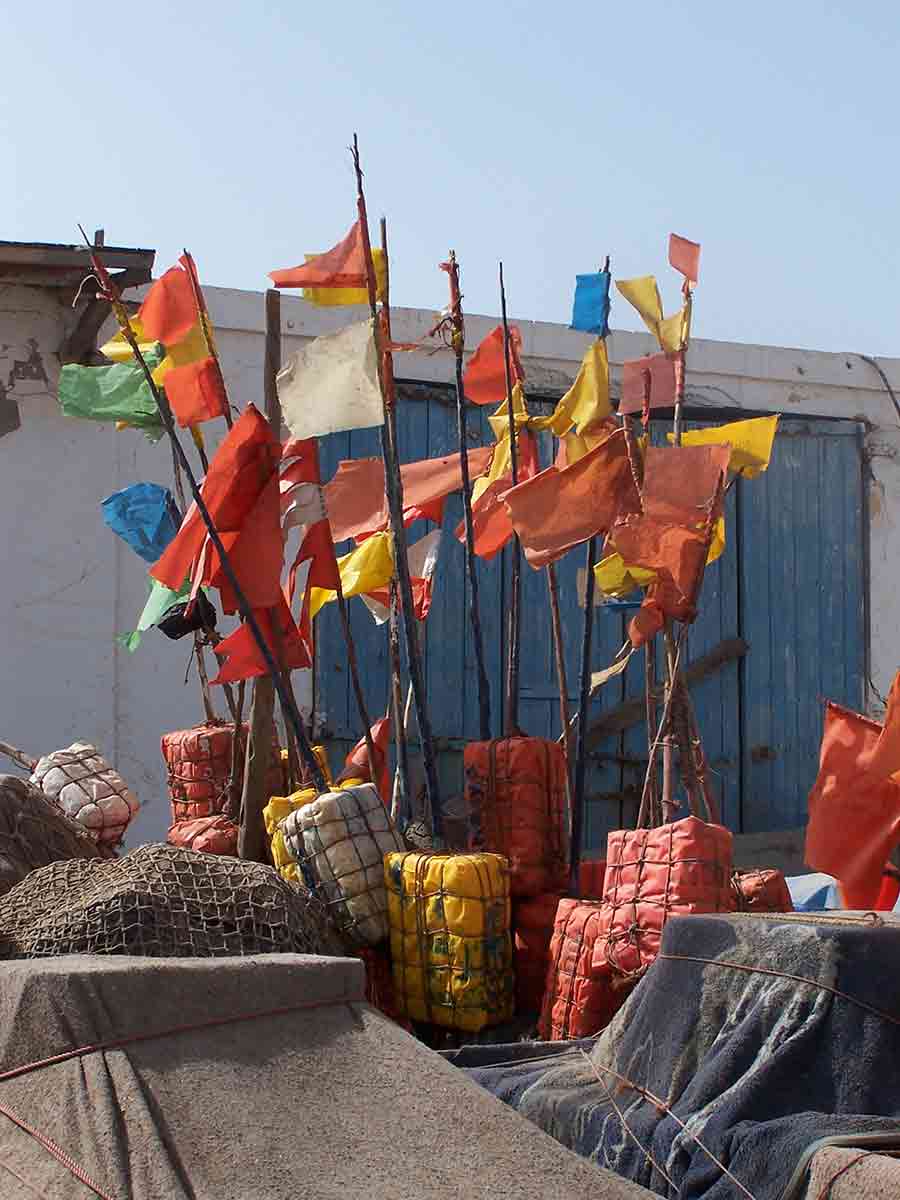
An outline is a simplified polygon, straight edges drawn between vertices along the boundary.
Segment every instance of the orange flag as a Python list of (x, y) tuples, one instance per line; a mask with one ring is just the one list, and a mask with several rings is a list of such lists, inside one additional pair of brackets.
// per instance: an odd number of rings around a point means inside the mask
[(877, 777), (882, 779), (900, 773), (900, 672), (894, 678), (888, 695), (883, 729), (865, 764), (868, 771)]
[[(464, 376), (464, 393), (467, 400), (478, 405), (499, 404), (507, 399), (503, 326), (499, 324), (480, 344), (467, 365)], [(511, 386), (525, 379), (520, 362), (521, 335), (517, 326), (510, 326)]]
[(182, 340), (193, 327), (197, 319), (197, 310), (190, 277), (186, 270), (178, 266), (171, 268), (152, 285), (140, 308), (139, 318), (146, 336), (167, 346), (175, 344)]
[[(806, 836), (805, 861), (812, 869), (827, 872), (839, 880), (846, 907), (868, 909), (878, 904), (884, 866), (893, 849), (900, 843), (900, 783), (872, 769), (873, 761), (882, 770), (896, 753), (896, 695), (893, 713), (889, 710), (889, 722), (885, 726), (829, 701), (826, 706), (818, 776), (809, 795), (809, 819)], [(886, 739), (894, 745), (889, 755), (886, 749)]]
[(575, 464), (560, 471), (554, 465), (504, 493), (503, 500), (522, 545), (526, 560), (535, 569), (540, 569), (563, 556), (569, 549), (595, 535), (608, 530), (620, 514), (640, 512), (640, 499), (628, 457), (624, 431), (619, 429), (608, 436)]
[(358, 220), (342, 241), (326, 253), (312, 257), (309, 261), (295, 267), (270, 272), (269, 276), (276, 288), (324, 287), (329, 288), (367, 288), (367, 273), (361, 226)]
[[(200, 491), (251, 607), (272, 607), (279, 602), (282, 547), (277, 469), (282, 449), (269, 423), (251, 403), (237, 420), (217, 450)], [(195, 504), (191, 506), (174, 540), (150, 570), (151, 576), (173, 590), (179, 590), (189, 575), (197, 586), (203, 582), (220, 588), (225, 612), (236, 612), (237, 601), (225, 577), (217, 551), (209, 541), (205, 524)]]
[[(384, 488), (383, 464), (379, 458), (340, 461), (335, 475), (324, 489), (327, 509), (334, 542), (338, 543), (351, 537), (359, 541), (388, 527), (388, 511)], [(458, 453), (401, 465), (400, 469), (404, 495), (404, 523), (408, 525), (418, 519), (429, 519), (439, 524), (442, 518), (443, 503), (446, 496), (462, 488), (460, 457)], [(478, 479), (488, 469), (494, 449), (489, 446), (470, 450), (468, 455), (470, 480)]]
[[(284, 597), (280, 595), (278, 605), (272, 608), (254, 609), (254, 615), (267, 645), (275, 660), (282, 669), (300, 669), (311, 667), (310, 657), (301, 639)], [(268, 667), (249, 625), (245, 622), (213, 649), (220, 663), (219, 674), (209, 682), (215, 685), (234, 682), (268, 674)], [(280, 632), (278, 637), (274, 636), (275, 627)]]
[(700, 245), (673, 233), (670, 235), (668, 256), (670, 265), (682, 274), (689, 283), (696, 284), (699, 276)]
[(165, 376), (164, 389), (179, 426), (186, 428), (202, 422), (224, 416), (227, 405), (227, 401), (219, 365), (213, 357), (207, 357), (170, 370)]

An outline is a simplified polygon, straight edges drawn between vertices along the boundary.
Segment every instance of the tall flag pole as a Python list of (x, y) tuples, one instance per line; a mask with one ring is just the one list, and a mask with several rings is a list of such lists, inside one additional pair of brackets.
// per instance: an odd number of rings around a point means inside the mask
[(425, 772), (425, 792), (433, 836), (436, 842), (442, 842), (442, 820), (437, 769), (430, 718), (428, 713), (423, 671), (418, 647), (412, 589), (408, 563), (406, 533), (403, 518), (403, 490), (397, 455), (393, 362), (390, 347), (390, 310), (386, 303), (378, 313), (376, 294), (376, 278), (371, 245), (357, 137), (354, 133), (352, 155), (357, 184), (357, 201), (366, 267), (367, 287), (374, 331), (379, 384), (381, 389), (385, 421), (381, 430), (382, 449), (396, 572), (398, 577), (401, 613), (414, 702), (422, 748)]
[[(597, 554), (597, 536), (592, 536), (587, 543), (585, 565), (585, 610), (582, 641), (576, 753), (574, 772), (571, 829), (571, 886), (577, 895), (582, 844), (587, 752), (588, 716), (591, 692), (591, 665), (594, 618), (595, 577), (594, 572)], [(608, 323), (607, 319), (603, 325), (603, 341), (607, 339)], [(607, 255), (603, 271), (609, 273), (610, 261)]]
[[(505, 719), (504, 724), (506, 736), (514, 736), (518, 731), (520, 632), (521, 552), (518, 534), (513, 533), (511, 568), (511, 594), (509, 610)], [(513, 488), (518, 482), (518, 455), (513, 393), (510, 336), (502, 261), (499, 265), (499, 277), (505, 372), (509, 426), (511, 479)]]
[(142, 353), (119, 291), (82, 229), (82, 234), (91, 253), (92, 266), (100, 284), (100, 289), (110, 304), (121, 331), (142, 371), (182, 470), (188, 481), (193, 500), (221, 562), (223, 571), (233, 591), (239, 612), (247, 624), (274, 683), (275, 690), (289, 717), (302, 756), (307, 766), (311, 779), (319, 791), (327, 790), (324, 775), (308, 741), (298, 707), (283, 683), (279, 669), (246, 596), (204, 499), (190, 463), (176, 433), (171, 413), (154, 381), (151, 370)]
[(469, 468), (466, 405), (463, 376), (463, 358), (465, 343), (465, 331), (459, 279), (459, 266), (455, 253), (452, 249), (447, 262), (442, 265), (449, 275), (451, 343), (455, 358), (455, 380), (458, 438), (462, 484), (465, 537), (465, 560), (469, 589), (469, 610), (477, 672), (480, 739), (486, 741), (490, 740), (490, 688), (485, 662), (483, 639), (480, 617), (478, 583), (474, 546), (474, 537)]

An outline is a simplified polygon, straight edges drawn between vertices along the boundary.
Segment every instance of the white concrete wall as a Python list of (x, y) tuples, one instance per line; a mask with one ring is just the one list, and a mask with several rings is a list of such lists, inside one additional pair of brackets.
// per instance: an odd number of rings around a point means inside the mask
[[(38, 755), (81, 738), (96, 742), (117, 765), (145, 804), (128, 840), (132, 843), (163, 837), (169, 819), (159, 738), (163, 732), (203, 720), (195, 678), (182, 685), (191, 642), (171, 642), (152, 630), (134, 656), (115, 644), (115, 636), (131, 629), (146, 597), (146, 573), (142, 562), (101, 523), (99, 503), (110, 492), (142, 479), (171, 486), (171, 460), (165, 441), (153, 447), (141, 434), (63, 418), (56, 403), (57, 351), (72, 318), (50, 290), (8, 287), (0, 291), (0, 382), (31, 337), (37, 340), (48, 380), (15, 381), (22, 428), (0, 439), (0, 737)], [(695, 341), (689, 355), (688, 393), (692, 403), (793, 414), (860, 418), (868, 423), (867, 447), (871, 469), (871, 650), (873, 682), (884, 693), (900, 660), (895, 607), (900, 581), (900, 419), (876, 372), (857, 356)], [(207, 295), (233, 403), (261, 402), (264, 314), (262, 294), (210, 288)], [(520, 321), (527, 374), (532, 388), (562, 391), (572, 379), (590, 338), (555, 325)], [(364, 315), (353, 310), (315, 309), (292, 297), (282, 298), (284, 355), (312, 336)], [(442, 352), (397, 356), (397, 376), (431, 381), (450, 381), (452, 356)], [(648, 334), (613, 333), (610, 348), (615, 391), (623, 361), (653, 348)], [(434, 322), (430, 312), (397, 309), (394, 314), (394, 339), (415, 342)], [(497, 318), (469, 317), (467, 339), (473, 348)], [(880, 361), (893, 386), (900, 392), (900, 360)], [(302, 679), (298, 681), (301, 698), (309, 693)]]

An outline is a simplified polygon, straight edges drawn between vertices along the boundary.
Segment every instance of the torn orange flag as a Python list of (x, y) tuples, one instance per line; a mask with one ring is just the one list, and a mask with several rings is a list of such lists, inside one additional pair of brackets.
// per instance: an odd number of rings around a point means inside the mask
[[(151, 286), (139, 310), (139, 318), (145, 334), (150, 338), (169, 346), (182, 340), (189, 332), (197, 320), (197, 309), (190, 274), (181, 265), (169, 269)], [(179, 261), (185, 263), (185, 255)]]
[[(254, 616), (269, 650), (280, 667), (286, 670), (307, 668), (311, 666), (310, 657), (301, 639), (284, 597), (280, 595), (279, 603), (273, 608), (254, 609)], [(268, 666), (249, 624), (243, 623), (213, 649), (220, 664), (219, 674), (209, 682), (213, 684), (230, 683), (268, 674)]]
[(897, 775), (900, 771), (900, 672), (893, 680), (888, 696), (882, 732), (865, 763), (866, 769), (879, 778)]
[[(387, 528), (389, 517), (384, 488), (384, 470), (380, 458), (340, 461), (336, 474), (324, 489), (333, 540), (337, 543), (349, 538), (360, 540)], [(459, 453), (401, 465), (400, 469), (403, 487), (404, 521), (407, 525), (418, 519), (428, 519), (440, 524), (445, 497), (463, 487)], [(488, 469), (494, 448), (489, 446), (472, 449), (468, 454), (470, 481), (479, 478)]]
[[(716, 520), (730, 453), (729, 446), (650, 447), (646, 449), (642, 498), (643, 514), (617, 522), (610, 532), (610, 540), (625, 562), (656, 572), (660, 578), (648, 599), (660, 606), (662, 611), (681, 620), (690, 619), (707, 553), (706, 525), (709, 519)], [(675, 592), (664, 586), (667, 582), (674, 584)]]
[[(477, 405), (498, 404), (507, 399), (507, 390), (503, 326), (499, 325), (481, 341), (467, 366), (464, 375), (464, 393), (467, 400)], [(525, 379), (520, 361), (521, 335), (517, 326), (509, 326), (511, 380), (512, 386)]]
[(341, 242), (325, 253), (311, 257), (302, 265), (270, 272), (269, 276), (276, 288), (339, 288), (362, 289), (367, 288), (367, 272), (361, 225), (357, 220)]
[[(479, 489), (473, 490), (472, 509), (475, 554), (486, 560), (492, 559), (512, 537), (514, 529), (502, 497), (513, 487), (509, 462), (509, 437), (494, 445), (490, 473), (479, 480)], [(518, 475), (520, 483), (538, 474), (539, 466), (536, 440), (530, 432), (520, 429), (517, 438), (518, 460)], [(465, 543), (465, 526), (462, 520), (454, 531), (458, 541)]]
[(622, 391), (619, 409), (621, 415), (648, 412), (651, 408), (673, 407), (680, 389), (683, 373), (683, 353), (671, 354), (659, 353), (636, 360), (624, 361)]
[[(215, 454), (200, 491), (251, 608), (271, 607), (279, 602), (282, 547), (277, 469), (282, 449), (268, 422), (251, 403), (234, 424)], [(151, 577), (173, 590), (179, 590), (189, 575), (196, 586), (206, 584), (220, 588), (224, 611), (235, 612), (238, 604), (196, 505), (190, 506), (177, 535), (150, 570)]]
[(688, 283), (696, 284), (699, 276), (700, 245), (676, 234), (670, 234), (668, 256), (670, 265), (684, 276)]
[(165, 377), (164, 387), (170, 406), (179, 426), (186, 428), (224, 415), (228, 406), (219, 363), (212, 357), (205, 358), (171, 369)]
[[(893, 713), (889, 707), (889, 728), (830, 701), (826, 705), (818, 775), (808, 798), (809, 815), (804, 858), (810, 867), (838, 878), (846, 908), (871, 909), (878, 903), (883, 868), (894, 848), (900, 843), (900, 782), (879, 772), (892, 765), (896, 751), (896, 696)], [(892, 750), (878, 752), (890, 742)]]
[(562, 470), (552, 466), (504, 493), (503, 501), (522, 545), (526, 560), (535, 570), (559, 559), (574, 546), (601, 532), (607, 532), (620, 514), (640, 512), (640, 499), (628, 457), (624, 431), (619, 429), (609, 435), (575, 464)]

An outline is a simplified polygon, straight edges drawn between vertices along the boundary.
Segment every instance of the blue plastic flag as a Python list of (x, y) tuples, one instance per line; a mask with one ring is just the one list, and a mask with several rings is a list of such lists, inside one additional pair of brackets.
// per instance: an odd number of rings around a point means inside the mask
[(610, 307), (609, 293), (610, 287), (610, 273), (606, 271), (577, 275), (572, 317), (570, 329), (591, 333), (603, 337), (607, 336)]
[(141, 558), (150, 563), (156, 562), (177, 533), (180, 523), (177, 507), (168, 489), (154, 483), (136, 483), (107, 497), (101, 504), (104, 523), (115, 533), (126, 541)]

